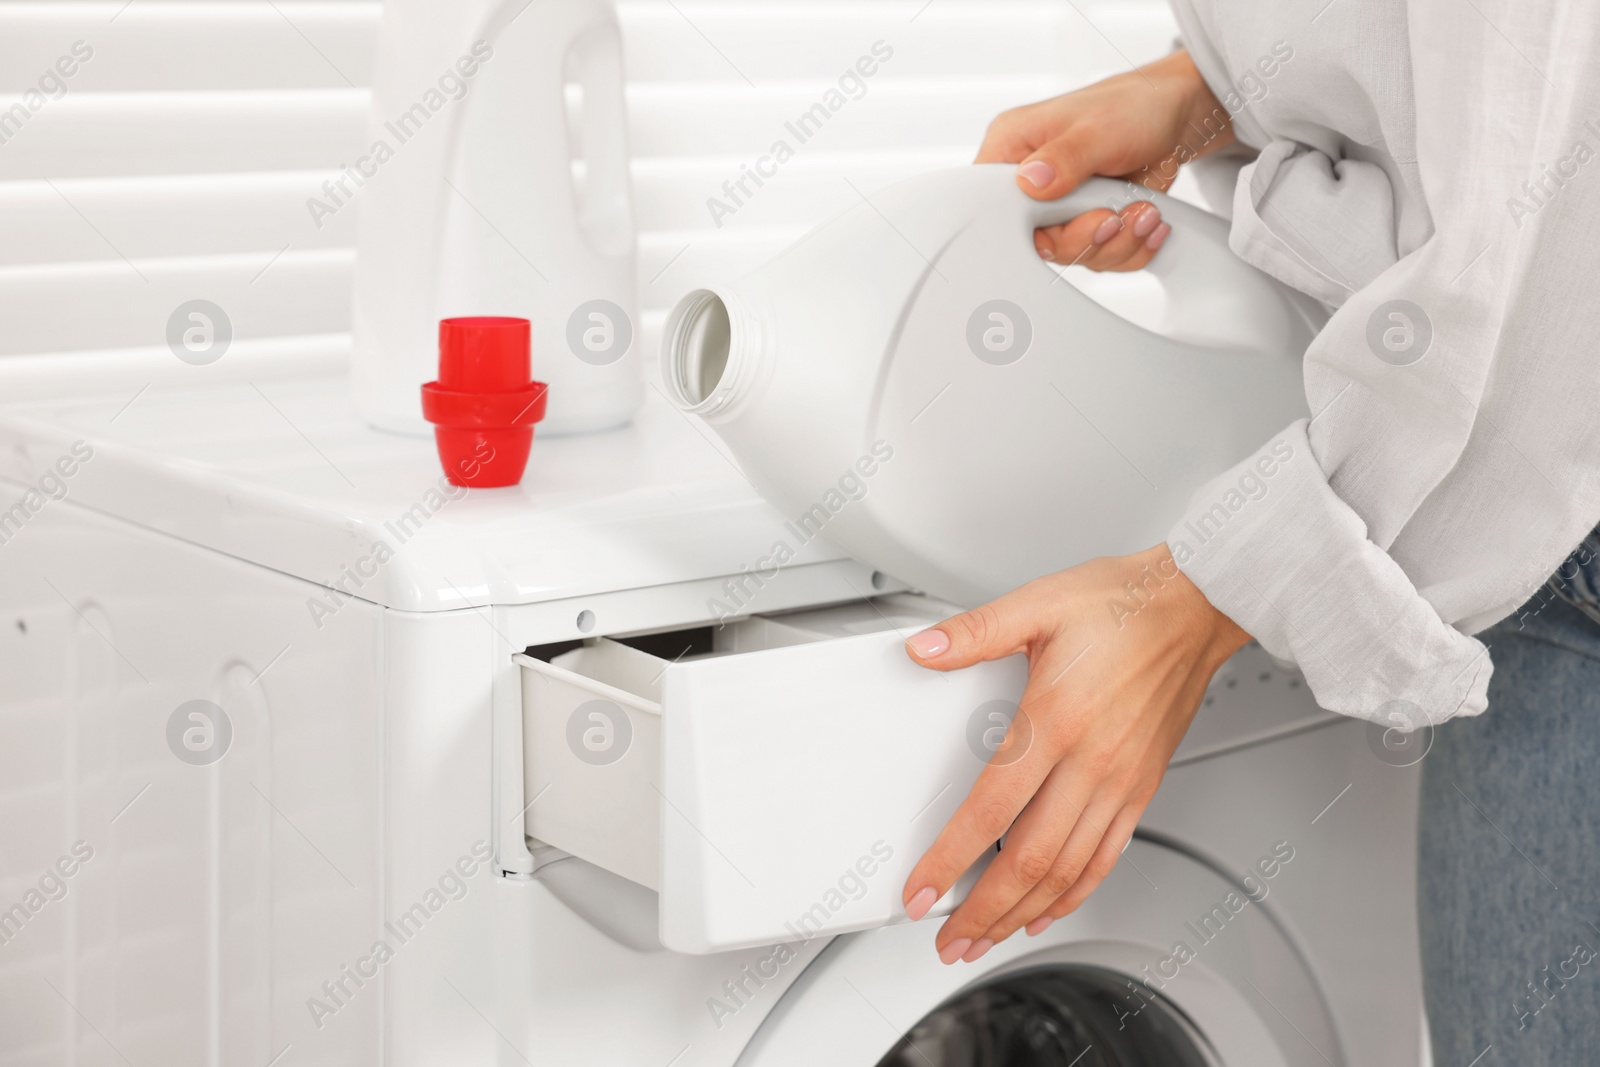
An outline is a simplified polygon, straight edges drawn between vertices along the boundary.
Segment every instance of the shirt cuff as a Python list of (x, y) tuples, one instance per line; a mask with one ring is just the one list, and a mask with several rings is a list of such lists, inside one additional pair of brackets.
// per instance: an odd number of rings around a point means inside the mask
[(1448, 626), (1389, 555), (1367, 538), (1366, 523), (1331, 489), (1307, 439), (1307, 419), (1291, 424), (1258, 452), (1201, 488), (1167, 538), (1175, 562), (1215, 606), (1253, 636), (1271, 654), (1297, 663), (1318, 703), (1327, 710), (1392, 726), (1402, 721), (1415, 728), (1485, 711), (1492, 665), (1484, 644)]

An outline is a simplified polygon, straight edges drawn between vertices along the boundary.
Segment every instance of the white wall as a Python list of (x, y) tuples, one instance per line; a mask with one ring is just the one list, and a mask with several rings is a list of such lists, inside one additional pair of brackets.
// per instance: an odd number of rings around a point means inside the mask
[[(207, 375), (273, 376), (338, 366), (345, 353), (355, 212), (342, 212), (317, 229), (305, 203), (362, 145), (379, 5), (371, 0), (0, 0), (0, 400), (67, 391), (128, 389), (193, 373), (164, 346), (165, 322), (176, 304), (199, 296), (222, 303), (236, 326), (235, 346)], [(652, 345), (666, 307), (691, 284), (743, 272), (858, 195), (920, 170), (968, 161), (994, 113), (1146, 62), (1170, 48), (1174, 30), (1163, 0), (839, 0), (828, 2), (623, 0), (646, 345)], [(818, 100), (841, 73), (880, 39), (895, 51), (866, 89), (718, 228), (706, 202), (783, 134), (783, 124)], [(94, 53), (57, 86), (48, 73), (80, 42)]]

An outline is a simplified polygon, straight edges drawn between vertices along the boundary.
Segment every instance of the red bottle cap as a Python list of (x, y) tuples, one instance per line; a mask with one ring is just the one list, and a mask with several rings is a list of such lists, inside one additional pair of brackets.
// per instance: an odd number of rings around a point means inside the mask
[(530, 324), (526, 319), (506, 317), (466, 317), (441, 320), (439, 380), (422, 385), (423, 416), (435, 425), (435, 437), (445, 474), (452, 484), (480, 488), (507, 486), (519, 483), (531, 448), (533, 425), (545, 415), (547, 386), (531, 380)]

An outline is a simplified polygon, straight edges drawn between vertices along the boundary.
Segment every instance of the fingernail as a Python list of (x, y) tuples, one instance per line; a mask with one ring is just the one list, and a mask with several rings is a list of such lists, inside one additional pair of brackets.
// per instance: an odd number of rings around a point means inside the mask
[(1124, 225), (1120, 216), (1113, 214), (1103, 221), (1093, 234), (1092, 241), (1095, 245), (1102, 245), (1120, 232)]
[(950, 647), (950, 642), (947, 636), (943, 631), (936, 629), (929, 629), (914, 635), (908, 639), (907, 644), (920, 658), (930, 659), (941, 654)]
[(1133, 232), (1136, 237), (1145, 238), (1155, 230), (1161, 222), (1161, 217), (1159, 211), (1152, 207), (1141, 212), (1133, 224)]
[(963, 961), (969, 963), (974, 963), (993, 947), (994, 942), (986, 937), (972, 944), (968, 950), (962, 957)]
[(1055, 170), (1050, 164), (1042, 160), (1034, 160), (1024, 164), (1018, 168), (1018, 174), (1027, 180), (1036, 188), (1044, 188), (1053, 182), (1055, 178)]
[(1048, 261), (1053, 261), (1055, 257), (1054, 258), (1053, 250), (1049, 248), (1038, 249), (1038, 253), (1041, 259)]
[(1040, 916), (1026, 925), (1026, 931), (1028, 935), (1036, 937), (1044, 932), (1054, 921), (1054, 916)]
[(1145, 243), (1148, 250), (1154, 252), (1160, 248), (1172, 230), (1169, 224), (1162, 223), (1149, 237)]
[(972, 943), (970, 938), (959, 938), (947, 944), (943, 949), (939, 950), (939, 957), (944, 965), (950, 965), (960, 959)]
[(916, 892), (905, 906), (907, 916), (914, 921), (921, 920), (936, 902), (938, 894), (933, 887), (924, 887)]

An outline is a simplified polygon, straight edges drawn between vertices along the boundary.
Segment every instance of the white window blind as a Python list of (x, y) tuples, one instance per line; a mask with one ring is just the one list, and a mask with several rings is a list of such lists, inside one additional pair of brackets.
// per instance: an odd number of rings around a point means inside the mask
[[(176, 305), (198, 296), (218, 301), (234, 321), (234, 347), (205, 374), (259, 377), (338, 369), (346, 355), (356, 209), (311, 226), (305, 202), (361, 150), (380, 3), (344, 0), (0, 0), (0, 399), (125, 387), (194, 376), (165, 346), (165, 322)], [(738, 276), (858, 197), (921, 170), (967, 162), (995, 113), (1146, 62), (1170, 48), (1174, 30), (1163, 0), (862, 0), (855, 2), (625, 0), (617, 5), (624, 29), (643, 318), (641, 342), (652, 353), (666, 307), (693, 285)]]

